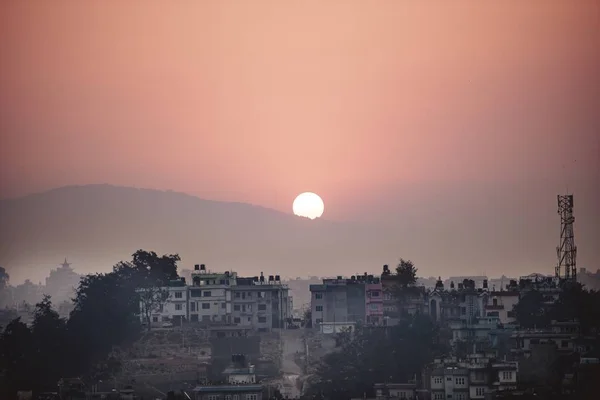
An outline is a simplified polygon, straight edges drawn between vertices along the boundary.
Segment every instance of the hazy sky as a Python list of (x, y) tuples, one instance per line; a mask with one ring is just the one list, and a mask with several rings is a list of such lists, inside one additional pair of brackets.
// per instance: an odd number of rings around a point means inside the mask
[(414, 185), (453, 185), (458, 188), (484, 182), (546, 181), (559, 188), (600, 182), (600, 2), (592, 0), (536, 1), (219, 1), (163, 2), (3, 1), (0, 8), (0, 193), (5, 198), (70, 184), (105, 183), (182, 191), (211, 199), (248, 202), (289, 212), (295, 194), (307, 190), (319, 193), (325, 201), (327, 218), (353, 219), (360, 209), (363, 217)]

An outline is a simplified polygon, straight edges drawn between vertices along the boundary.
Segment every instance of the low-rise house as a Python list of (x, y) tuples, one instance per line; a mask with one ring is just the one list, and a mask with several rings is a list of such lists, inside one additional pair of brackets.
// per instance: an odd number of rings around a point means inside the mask
[(376, 383), (374, 386), (375, 391), (377, 400), (403, 399), (410, 400), (417, 399), (417, 387), (416, 383)]
[(520, 329), (515, 331), (512, 335), (515, 345), (511, 351), (516, 355), (523, 355), (528, 356), (532, 350), (532, 346), (540, 344), (552, 344), (556, 345), (558, 352), (562, 354), (568, 354), (576, 351), (576, 343), (580, 336), (579, 331), (579, 323), (576, 321), (552, 321), (549, 329)]
[(232, 365), (224, 371), (226, 378), (225, 382), (217, 384), (210, 384), (199, 386), (193, 389), (195, 400), (262, 400), (263, 385), (258, 383), (256, 377), (254, 370), (254, 366), (247, 363), (244, 355), (232, 355)]

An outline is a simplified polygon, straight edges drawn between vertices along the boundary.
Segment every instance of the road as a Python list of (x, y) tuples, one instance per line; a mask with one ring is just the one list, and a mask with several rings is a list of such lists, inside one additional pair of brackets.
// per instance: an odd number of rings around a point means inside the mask
[(304, 344), (302, 336), (304, 330), (298, 329), (296, 330), (285, 330), (281, 332), (281, 339), (283, 343), (282, 366), (283, 379), (281, 380), (280, 390), (284, 398), (293, 399), (298, 399), (301, 395), (301, 390), (298, 381), (302, 377), (303, 373), (302, 367), (296, 363), (296, 357), (297, 353), (304, 353)]

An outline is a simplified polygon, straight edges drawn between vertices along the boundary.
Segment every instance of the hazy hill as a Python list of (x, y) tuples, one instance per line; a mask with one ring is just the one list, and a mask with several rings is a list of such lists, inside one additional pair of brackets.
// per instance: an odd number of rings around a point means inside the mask
[[(15, 284), (29, 277), (36, 282), (46, 277), (51, 270), (67, 256), (78, 273), (107, 271), (119, 260), (129, 259), (134, 251), (141, 248), (163, 253), (179, 253), (182, 258), (181, 268), (190, 268), (196, 263), (204, 263), (212, 269), (233, 269), (242, 274), (279, 274), (283, 276), (350, 275), (366, 271), (377, 274), (384, 263), (394, 263), (399, 256), (414, 260), (421, 276), (479, 275), (498, 276), (504, 274), (516, 276), (533, 272), (553, 273), (559, 234), (559, 219), (556, 213), (556, 192), (553, 186), (543, 184), (503, 185), (490, 183), (465, 191), (446, 186), (420, 188), (412, 187), (397, 198), (384, 198), (389, 204), (377, 208), (383, 217), (367, 222), (335, 222), (324, 220), (311, 221), (288, 214), (246, 204), (209, 201), (180, 193), (102, 185), (70, 186), (20, 198), (0, 201), (0, 265), (5, 266)], [(579, 265), (593, 271), (598, 268), (600, 227), (598, 216), (599, 194), (593, 188), (587, 192), (580, 191), (576, 200), (576, 233)]]
[(1, 200), (0, 205), (0, 244), (0, 265), (5, 265), (15, 280), (35, 274), (36, 281), (47, 275), (51, 267), (67, 256), (78, 272), (105, 271), (121, 259), (128, 259), (135, 250), (141, 248), (164, 253), (178, 253), (183, 257), (182, 267), (188, 268), (195, 263), (204, 263), (215, 269), (234, 269), (241, 273), (255, 274), (262, 270), (266, 274), (297, 275), (309, 270), (317, 271), (334, 263), (339, 266), (351, 259), (358, 264), (368, 265), (374, 250), (369, 248), (370, 235), (356, 224), (344, 224), (320, 220), (313, 221), (268, 209), (245, 204), (208, 201), (180, 193), (99, 185), (65, 187), (13, 200)]

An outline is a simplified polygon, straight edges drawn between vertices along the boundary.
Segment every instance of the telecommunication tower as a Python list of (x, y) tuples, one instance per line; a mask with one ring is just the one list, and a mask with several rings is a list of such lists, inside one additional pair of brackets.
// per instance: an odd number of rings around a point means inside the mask
[(561, 223), (560, 243), (557, 249), (558, 262), (555, 273), (557, 278), (561, 278), (561, 268), (564, 272), (563, 279), (567, 281), (576, 281), (577, 270), (576, 269), (576, 261), (577, 247), (575, 246), (573, 225), (575, 219), (573, 215), (573, 195), (558, 195), (558, 214), (560, 215)]

